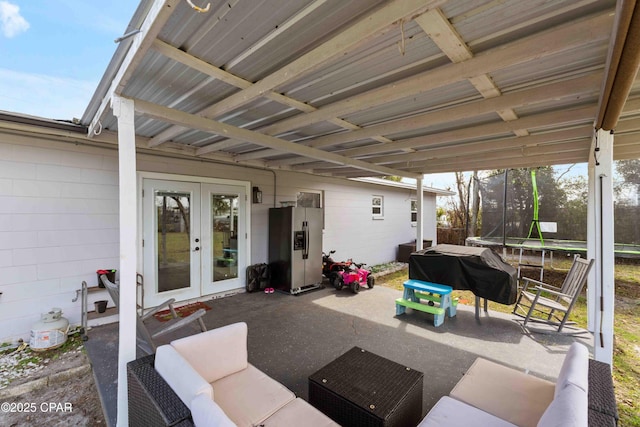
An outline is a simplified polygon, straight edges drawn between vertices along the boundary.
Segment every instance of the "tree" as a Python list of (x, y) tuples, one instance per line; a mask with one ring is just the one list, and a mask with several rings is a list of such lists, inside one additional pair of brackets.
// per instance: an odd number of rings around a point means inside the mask
[(566, 198), (565, 204), (557, 221), (558, 225), (558, 230), (562, 232), (562, 235), (569, 239), (582, 240), (586, 240), (587, 227), (586, 226), (588, 191), (588, 187), (586, 178), (582, 176), (576, 176), (563, 179), (560, 183), (565, 190)]
[(638, 205), (640, 201), (640, 159), (636, 159), (632, 160), (623, 160), (616, 162), (615, 168), (619, 175), (623, 178), (623, 182), (616, 185), (616, 193), (620, 195), (626, 190), (633, 188), (636, 194), (635, 200), (632, 204)]
[(616, 162), (616, 170), (623, 180), (615, 185), (615, 189), (617, 197), (614, 209), (615, 225), (615, 241), (621, 243), (636, 244), (640, 244), (640, 228), (638, 224), (638, 217), (640, 217), (640, 159), (634, 159), (632, 160), (625, 160)]
[(477, 183), (478, 179), (478, 172), (474, 171), (468, 182), (464, 172), (455, 172), (457, 199), (450, 199), (448, 203), (447, 215), (449, 218), (450, 227), (454, 228), (459, 228), (464, 230), (464, 236), (467, 237), (476, 235), (478, 229), (480, 204), (479, 187)]
[[(553, 235), (555, 239), (576, 238), (573, 234), (579, 229), (586, 229), (586, 197), (582, 198), (583, 206), (580, 201), (573, 200), (570, 210), (567, 190), (563, 184), (567, 179), (559, 180), (557, 172), (551, 167), (536, 168), (536, 179), (538, 191), (539, 221), (544, 222), (558, 222), (558, 233)], [(505, 227), (507, 237), (514, 237), (523, 238), (527, 237), (533, 220), (534, 206), (534, 195), (531, 176), (531, 168), (525, 169), (510, 169), (507, 174), (507, 191)], [(488, 178), (484, 180), (482, 188), (482, 235), (495, 237), (502, 236), (502, 223), (504, 202), (504, 170), (496, 170), (489, 172)], [(537, 227), (533, 227), (531, 238), (539, 237)], [(576, 214), (584, 209), (584, 214)], [(572, 217), (571, 211), (578, 217)]]
[(472, 178), (471, 196), (470, 217), (470, 228), (468, 231), (468, 236), (471, 237), (477, 236), (480, 228), (480, 188), (478, 175), (478, 171), (474, 171)]

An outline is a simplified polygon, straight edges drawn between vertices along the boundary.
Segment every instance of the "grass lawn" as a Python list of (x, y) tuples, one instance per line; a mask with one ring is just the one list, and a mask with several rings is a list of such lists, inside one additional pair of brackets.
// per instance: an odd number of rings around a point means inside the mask
[[(620, 415), (620, 426), (629, 427), (633, 426), (640, 427), (640, 265), (616, 264), (615, 274), (616, 290), (616, 299), (614, 329), (614, 356), (613, 376), (618, 407)], [(570, 266), (571, 260), (554, 260), (552, 267), (545, 267), (544, 282), (560, 286)], [(378, 278), (378, 284), (401, 290), (403, 282), (408, 279), (408, 271), (406, 269)], [(571, 314), (570, 319), (576, 322), (579, 327), (586, 328), (587, 320), (586, 297), (581, 296)], [(461, 303), (474, 305), (474, 295), (468, 291), (454, 291), (454, 297), (458, 297)], [(489, 301), (489, 310), (511, 313), (513, 306), (507, 306)], [(529, 272), (523, 272), (524, 276), (539, 278), (539, 271), (533, 270)]]

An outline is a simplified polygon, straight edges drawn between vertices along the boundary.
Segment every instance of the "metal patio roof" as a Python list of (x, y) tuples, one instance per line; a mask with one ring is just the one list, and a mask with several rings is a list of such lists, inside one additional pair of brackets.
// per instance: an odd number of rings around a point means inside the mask
[(117, 131), (117, 122), (108, 105), (113, 94), (135, 100), (136, 130), (144, 148), (221, 161), (347, 177), (394, 175), (413, 177), (427, 173), (587, 162), (594, 128), (615, 129), (614, 159), (640, 158), (640, 82), (637, 78), (640, 13), (635, 1), (596, 0), (348, 0), (211, 0), (208, 12), (200, 13), (183, 0), (142, 0), (126, 32), (136, 33), (123, 39), (82, 119), (90, 135), (103, 129)]

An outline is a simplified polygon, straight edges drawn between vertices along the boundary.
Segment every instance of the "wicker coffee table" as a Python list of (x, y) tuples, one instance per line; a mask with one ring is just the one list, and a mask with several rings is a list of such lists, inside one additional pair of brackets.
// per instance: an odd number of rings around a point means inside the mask
[(309, 377), (309, 402), (318, 409), (343, 426), (414, 426), (418, 424), (422, 415), (423, 373), (412, 369), (357, 347), (350, 350)]

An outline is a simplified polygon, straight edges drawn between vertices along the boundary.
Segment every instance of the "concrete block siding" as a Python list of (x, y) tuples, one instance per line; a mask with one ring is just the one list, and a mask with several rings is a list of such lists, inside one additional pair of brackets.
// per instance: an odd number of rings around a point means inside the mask
[(112, 151), (32, 139), (27, 142), (2, 135), (0, 144), (0, 245), (0, 340), (5, 341), (19, 337), (26, 339), (33, 324), (40, 319), (40, 314), (48, 311), (53, 307), (60, 307), (73, 325), (80, 322), (80, 302), (71, 302), (83, 279), (92, 285), (96, 284), (95, 269), (117, 266), (119, 257), (117, 163)]
[[(84, 279), (90, 285), (96, 285), (96, 270), (102, 268), (118, 268), (119, 255), (118, 188), (117, 153), (115, 149), (76, 145), (60, 142), (0, 134), (0, 289), (0, 343), (19, 337), (27, 338), (32, 325), (52, 307), (60, 307), (73, 325), (80, 322), (80, 301), (71, 302)], [(395, 260), (397, 244), (415, 239), (416, 230), (410, 221), (411, 200), (415, 198), (415, 190), (404, 189), (285, 171), (272, 171), (182, 159), (175, 159), (139, 154), (137, 161), (139, 171), (248, 181), (263, 192), (263, 204), (251, 204), (251, 263), (267, 262), (268, 258), (268, 209), (282, 201), (296, 200), (299, 191), (322, 192), (325, 211), (324, 250), (335, 249), (337, 259), (349, 258), (372, 265)], [(425, 195), (425, 238), (436, 240), (435, 195)], [(372, 195), (382, 195), (384, 199), (384, 219), (373, 219), (371, 212)], [(105, 293), (91, 294), (90, 305), (97, 299), (110, 299)]]

